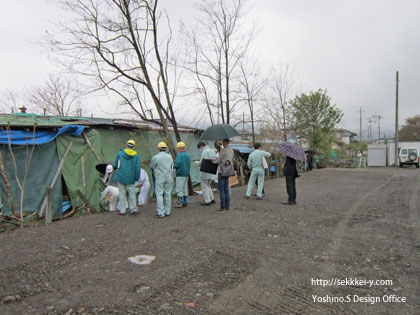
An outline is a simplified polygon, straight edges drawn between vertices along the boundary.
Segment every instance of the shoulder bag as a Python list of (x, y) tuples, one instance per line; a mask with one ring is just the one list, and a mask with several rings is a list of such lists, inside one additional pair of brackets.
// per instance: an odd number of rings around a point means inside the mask
[(234, 166), (232, 162), (233, 161), (228, 160), (223, 164), (221, 164), (221, 174), (223, 177), (227, 177), (234, 176), (235, 172), (234, 171)]

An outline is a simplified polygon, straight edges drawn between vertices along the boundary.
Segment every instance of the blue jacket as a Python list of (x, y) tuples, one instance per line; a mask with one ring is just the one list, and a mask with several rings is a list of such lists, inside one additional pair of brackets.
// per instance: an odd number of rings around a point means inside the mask
[(176, 176), (179, 177), (188, 177), (190, 173), (190, 169), (191, 163), (190, 156), (184, 151), (178, 154), (174, 164), (174, 168), (176, 169)]
[(123, 184), (132, 185), (139, 179), (140, 169), (140, 159), (138, 155), (134, 150), (128, 148), (124, 150), (120, 150), (113, 164), (114, 169), (117, 169), (115, 176), (113, 178), (114, 180)]

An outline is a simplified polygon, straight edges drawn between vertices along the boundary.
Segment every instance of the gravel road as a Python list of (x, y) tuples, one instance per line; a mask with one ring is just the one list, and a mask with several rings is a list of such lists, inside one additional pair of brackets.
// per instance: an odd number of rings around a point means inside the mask
[[(63, 220), (55, 223), (0, 234), (0, 314), (344, 314), (420, 314), (420, 172), (416, 169), (370, 168), (366, 169), (324, 169), (302, 174), (297, 180), (297, 205), (291, 207), (280, 202), (287, 200), (283, 178), (267, 181), (265, 200), (244, 200), (245, 187), (232, 189), (232, 206), (229, 212), (216, 212), (217, 204), (209, 207), (200, 206), (201, 196), (193, 197), (188, 208), (174, 209), (172, 215), (164, 219), (154, 219), (155, 203), (148, 204), (137, 216), (121, 216), (116, 213), (100, 213)], [(136, 255), (151, 255), (157, 257), (148, 265), (135, 265), (127, 258)]]

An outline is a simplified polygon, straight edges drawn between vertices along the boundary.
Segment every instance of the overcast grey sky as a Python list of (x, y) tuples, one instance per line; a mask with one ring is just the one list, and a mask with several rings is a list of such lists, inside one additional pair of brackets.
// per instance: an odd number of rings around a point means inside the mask
[[(365, 134), (367, 126), (366, 117), (379, 113), (382, 117), (381, 128), (389, 133), (393, 131), (395, 112), (395, 71), (400, 71), (400, 123), (404, 123), (405, 118), (420, 113), (418, 98), (420, 79), (420, 0), (256, 0), (248, 19), (257, 23), (259, 31), (254, 47), (254, 52), (263, 62), (277, 64), (280, 60), (293, 66), (305, 91), (321, 89), (327, 89), (333, 103), (343, 110), (345, 115), (341, 126), (359, 133), (359, 108), (363, 110)], [(3, 1), (0, 12), (0, 28), (2, 32), (2, 43), (0, 53), (0, 92), (9, 89), (19, 90), (25, 87), (43, 82), (54, 67), (47, 59), (41, 48), (34, 44), (49, 26), (47, 20), (57, 20), (62, 13), (46, 0), (21, 0), (19, 1)], [(191, 21), (195, 11), (192, 6), (195, 0), (160, 0), (160, 6), (167, 9), (174, 23), (182, 17), (187, 23)], [(374, 134), (378, 126), (374, 125)], [(101, 116), (97, 111), (94, 116)]]

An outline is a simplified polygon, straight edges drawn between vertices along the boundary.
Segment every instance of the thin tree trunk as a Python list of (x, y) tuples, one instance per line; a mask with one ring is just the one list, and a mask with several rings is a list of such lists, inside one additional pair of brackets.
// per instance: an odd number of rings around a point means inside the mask
[(12, 193), (11, 194), (11, 190), (10, 183), (9, 183), (7, 175), (6, 170), (3, 163), (3, 158), (1, 152), (0, 153), (0, 168), (1, 172), (0, 174), (3, 180), (5, 187), (6, 193), (8, 198), (9, 204), (11, 210), (11, 214), (15, 216), (17, 215)]

